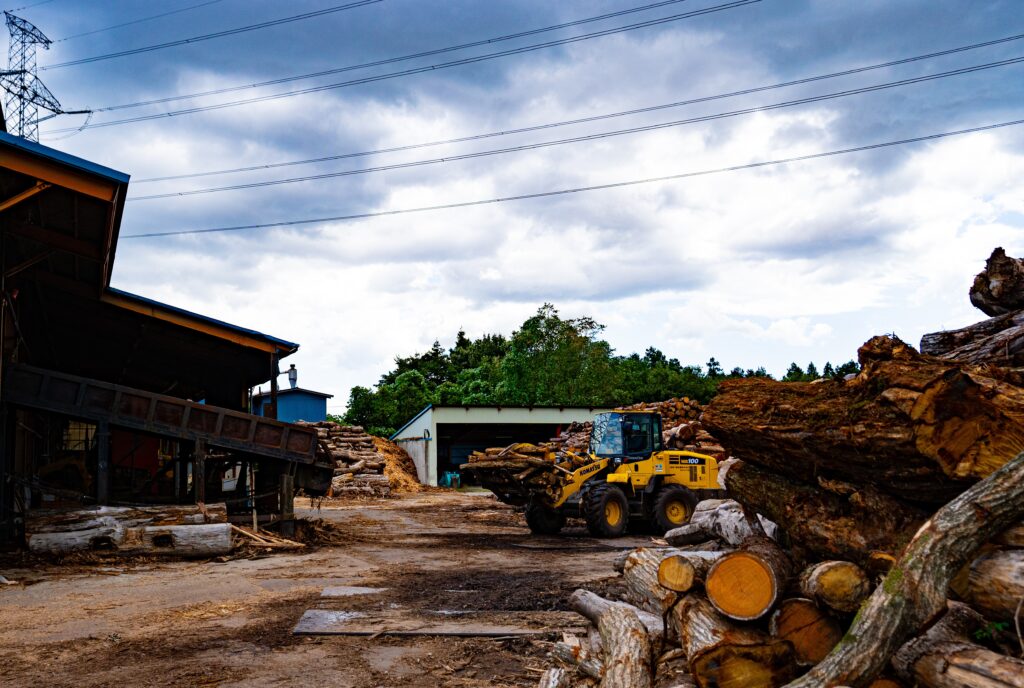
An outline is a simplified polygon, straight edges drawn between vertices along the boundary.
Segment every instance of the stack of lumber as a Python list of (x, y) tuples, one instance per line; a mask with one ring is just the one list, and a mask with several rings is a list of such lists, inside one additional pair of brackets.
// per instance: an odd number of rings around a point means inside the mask
[(589, 446), (590, 436), (593, 424), (591, 421), (582, 422), (574, 421), (561, 431), (559, 436), (551, 439), (549, 443), (558, 449), (578, 453), (587, 453)]
[(335, 466), (332, 484), (327, 496), (336, 498), (357, 497), (390, 497), (392, 489), (389, 478), (384, 474), (385, 458), (378, 451), (373, 438), (359, 426), (346, 426), (327, 421), (300, 424), (316, 427), (318, 438), (318, 454), (333, 461)]
[(120, 554), (179, 557), (206, 557), (226, 554), (232, 550), (232, 527), (227, 521), (227, 507), (223, 504), (175, 505), (120, 507), (101, 506), (71, 511), (31, 511), (25, 523), (26, 541), (29, 550), (36, 553), (61, 556), (77, 552), (100, 551)]
[(726, 450), (706, 431), (700, 421), (696, 420), (680, 424), (674, 427), (670, 427), (662, 433), (663, 442), (666, 449), (675, 449), (707, 454), (721, 460), (727, 458)]
[[(894, 336), (872, 338), (858, 351), (862, 370), (853, 380), (795, 384), (756, 379), (724, 381), (700, 422), (737, 459), (726, 462), (722, 478), (732, 501), (701, 505), (691, 527), (667, 534), (667, 546), (631, 551), (619, 561), (627, 599), (597, 601), (590, 593), (574, 596), (574, 607), (595, 624), (588, 640), (566, 639), (552, 653), (569, 665), (576, 684), (653, 686), (656, 674), (678, 673), (665, 685), (822, 687), (831, 686), (1024, 687), (1024, 648), (1013, 627), (1024, 622), (1024, 384), (1019, 358), (1024, 340), (1024, 262), (995, 251), (970, 294), (993, 318), (961, 330), (925, 335), (920, 353)], [(775, 540), (762, 517), (778, 527)]]

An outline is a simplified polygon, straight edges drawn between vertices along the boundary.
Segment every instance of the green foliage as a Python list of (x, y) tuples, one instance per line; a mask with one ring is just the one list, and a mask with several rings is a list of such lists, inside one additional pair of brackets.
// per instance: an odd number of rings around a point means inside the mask
[[(582, 406), (613, 407), (686, 396), (706, 404), (715, 394), (719, 383), (730, 378), (771, 378), (763, 366), (755, 369), (734, 368), (727, 373), (713, 356), (704, 367), (683, 364), (651, 346), (641, 355), (616, 356), (610, 345), (600, 337), (605, 327), (589, 317), (563, 319), (553, 305), (545, 304), (508, 337), (490, 333), (473, 340), (460, 330), (451, 349), (446, 350), (436, 340), (427, 352), (396, 358), (394, 368), (381, 376), (376, 388), (355, 387), (350, 390), (347, 410), (340, 422), (361, 425), (374, 434), (388, 436), (429, 404), (451, 405)], [(812, 363), (806, 374), (796, 363), (791, 368), (800, 380), (819, 377)]]
[(1004, 621), (996, 622), (989, 621), (985, 625), (974, 632), (975, 639), (980, 641), (993, 640), (1009, 629), (1009, 622)]

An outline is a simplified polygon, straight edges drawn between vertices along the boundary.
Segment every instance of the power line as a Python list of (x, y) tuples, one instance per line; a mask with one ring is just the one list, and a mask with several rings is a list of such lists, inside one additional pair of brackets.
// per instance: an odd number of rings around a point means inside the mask
[(123, 239), (150, 238), (283, 227), (374, 218), (449, 209), (461, 208), (619, 188), (683, 179), (798, 162), (939, 139), (1024, 124), (1024, 118), (1011, 121), (928, 135), (792, 157), (670, 175), (581, 187), (546, 191), (502, 197), (412, 208), (296, 220), (289, 220), (267, 223), (200, 229), (142, 233), (122, 236)]
[(195, 9), (222, 2), (224, 0), (206, 0), (208, 1), (188, 6), (182, 8), (153, 15), (122, 23), (71, 35), (55, 40), (54, 43), (58, 43), (63, 42), (77, 38), (91, 35), (129, 26)]
[(237, 34), (302, 20), (377, 3), (383, 0), (359, 0), (348, 4), (337, 6), (236, 28), (153, 45), (48, 65), (40, 68), (42, 70), (53, 69), (89, 63), (168, 48)]
[(17, 12), (53, 2), (55, 0), (40, 0), (40, 1), (19, 7), (6, 10), (4, 11), (8, 12)]
[(293, 183), (319, 180), (437, 164), (556, 146), (657, 130), (695, 123), (711, 121), (829, 100), (910, 85), (1024, 62), (1024, 56), (1000, 61), (864, 87), (786, 101), (763, 106), (757, 106), (726, 112), (605, 132), (594, 133), (575, 137), (444, 157), (354, 170), (349, 170), (275, 180), (255, 182), (226, 186), (132, 197), (127, 201), (142, 201), (257, 188)]
[(431, 50), (311, 73), (279, 78), (270, 80), (188, 94), (171, 96), (155, 99), (105, 107), (95, 111), (115, 111), (182, 100), (222, 94), (332, 75), (345, 72), (391, 64), (403, 61), (492, 44), (598, 21), (657, 8), (686, 1), (687, 0), (663, 0), (656, 3), (627, 9), (559, 24)]
[(900, 65), (1022, 39), (1024, 34), (1012, 36), (902, 59), (784, 82), (691, 99), (575, 119), (428, 142), (357, 152), (347, 153), (302, 160), (281, 162), (202, 172), (148, 178), (133, 180), (133, 184), (139, 184), (263, 170), (361, 157), (460, 143), (597, 121), (673, 108), (798, 85)]
[[(737, 0), (728, 3), (699, 10), (567, 38), (550, 41), (458, 60), (330, 84), (274, 94), (210, 105), (91, 124), (88, 129), (104, 127), (196, 113), (279, 99), (351, 86), (375, 82), (489, 60), (577, 42), (708, 14), (762, 2), (760, 0)], [(47, 133), (63, 133), (74, 128), (52, 130)]]

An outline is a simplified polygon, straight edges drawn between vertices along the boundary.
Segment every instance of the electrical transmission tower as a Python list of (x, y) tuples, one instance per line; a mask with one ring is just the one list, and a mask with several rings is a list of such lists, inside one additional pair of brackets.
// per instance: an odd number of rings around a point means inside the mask
[(43, 119), (64, 113), (58, 100), (36, 76), (36, 49), (38, 45), (47, 50), (52, 42), (37, 27), (25, 20), (5, 11), (6, 24), (10, 34), (7, 71), (0, 71), (0, 85), (5, 90), (3, 111), (7, 119), (9, 132), (33, 141), (39, 141), (39, 108), (53, 113)]

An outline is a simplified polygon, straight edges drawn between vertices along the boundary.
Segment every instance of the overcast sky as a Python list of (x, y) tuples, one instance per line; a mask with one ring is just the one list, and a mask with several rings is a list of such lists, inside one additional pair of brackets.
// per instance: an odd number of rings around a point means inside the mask
[[(993, 247), (1024, 255), (1024, 125), (846, 155), (602, 190), (484, 205), (265, 229), (132, 239), (133, 234), (226, 227), (410, 209), (668, 176), (837, 150), (1005, 122), (1024, 117), (1024, 64), (1012, 64), (880, 91), (580, 142), (355, 175), (127, 203), (112, 285), (300, 343), (300, 384), (334, 394), (332, 411), (340, 411), (351, 385), (372, 385), (397, 356), (425, 350), (435, 338), (450, 346), (457, 331), (507, 334), (547, 300), (567, 316), (593, 315), (619, 354), (654, 346), (686, 363), (703, 364), (713, 355), (727, 368), (764, 366), (780, 375), (791, 361), (845, 362), (874, 334), (893, 332), (916, 345), (924, 332), (962, 326), (985, 317), (968, 304), (967, 289)], [(1024, 34), (1020, 1), (770, 0), (503, 57), (290, 97), (104, 127), (98, 124), (400, 72), (710, 8), (729, 0), (690, 0), (506, 41), (246, 90), (95, 114), (81, 133), (82, 116), (63, 116), (43, 124), (43, 143), (131, 174), (130, 198), (440, 159), (755, 108), (1024, 56), (1024, 39), (826, 80), (631, 115), (438, 146), (246, 172), (146, 183), (137, 180), (379, 150), (603, 115), (776, 84)], [(657, 0), (385, 0), (373, 4), (186, 45), (39, 71), (40, 76), (66, 108), (103, 108), (366, 64), (655, 4)], [(17, 12), (57, 42), (37, 60), (45, 66), (188, 38), (341, 5), (340, 0), (170, 0), (166, 2), (50, 0)], [(78, 34), (189, 7), (178, 13), (84, 36)]]

